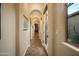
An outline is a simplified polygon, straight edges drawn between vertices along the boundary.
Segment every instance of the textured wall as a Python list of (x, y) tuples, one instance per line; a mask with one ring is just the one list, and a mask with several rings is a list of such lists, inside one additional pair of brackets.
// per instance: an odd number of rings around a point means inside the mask
[[(20, 18), (19, 29), (20, 37), (19, 35), (20, 39), (20, 55), (25, 55), (27, 49), (30, 45), (30, 23), (29, 19), (27, 15), (28, 13), (27, 10), (29, 10), (24, 8), (28, 8), (27, 4), (26, 4), (27, 7), (24, 6), (26, 5), (21, 4), (20, 3), (20, 7), (19, 11), (20, 9), (19, 18), (20, 16), (19, 20)], [(25, 16), (26, 17), (28, 18), (26, 20), (28, 20), (28, 29), (24, 31), (24, 21), (25, 17), (24, 19), (24, 14)], [(27, 14), (25, 14), (23, 13), (27, 13)]]

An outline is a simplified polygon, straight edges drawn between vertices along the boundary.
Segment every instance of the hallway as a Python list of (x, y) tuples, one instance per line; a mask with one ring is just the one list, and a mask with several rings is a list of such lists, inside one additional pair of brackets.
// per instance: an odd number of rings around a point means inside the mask
[(25, 56), (47, 56), (48, 55), (46, 50), (44, 46), (43, 46), (39, 37), (39, 33), (37, 32), (35, 32), (34, 35), (33, 39), (31, 41), (31, 45), (27, 50)]
[[(69, 10), (73, 9), (73, 5), (76, 5), (78, 5), (79, 8), (79, 5), (79, 4), (72, 4), (68, 3), (70, 4), (68, 5), (64, 3), (54, 3), (56, 4), (52, 3), (16, 3), (18, 4), (13, 3), (9, 4), (10, 3), (1, 3), (1, 31), (0, 48), (0, 56), (76, 56), (78, 55), (79, 57), (79, 47), (76, 46), (77, 43), (79, 46), (79, 25), (78, 27), (79, 23), (79, 10), (77, 7), (77, 6), (76, 7), (78, 10), (78, 11), (75, 12), (69, 15), (68, 15), (67, 11), (69, 8)], [(72, 8), (69, 7), (71, 4)]]

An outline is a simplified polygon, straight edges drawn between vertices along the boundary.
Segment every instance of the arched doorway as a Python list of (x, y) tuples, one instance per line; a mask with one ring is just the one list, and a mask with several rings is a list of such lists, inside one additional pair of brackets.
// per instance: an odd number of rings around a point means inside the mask
[(38, 24), (34, 24), (35, 28), (35, 32), (39, 32), (39, 28)]

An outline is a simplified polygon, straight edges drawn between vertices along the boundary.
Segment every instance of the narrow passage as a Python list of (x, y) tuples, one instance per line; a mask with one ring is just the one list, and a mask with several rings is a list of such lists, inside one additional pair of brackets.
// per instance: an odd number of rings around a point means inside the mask
[(39, 38), (39, 34), (40, 33), (36, 32), (35, 31), (33, 39), (31, 41), (31, 45), (27, 50), (25, 56), (47, 56), (48, 55), (46, 50), (42, 44), (41, 40)]

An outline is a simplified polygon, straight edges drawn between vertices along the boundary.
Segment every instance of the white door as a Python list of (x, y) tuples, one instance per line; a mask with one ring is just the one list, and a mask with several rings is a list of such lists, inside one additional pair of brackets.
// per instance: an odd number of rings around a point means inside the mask
[(5, 55), (6, 56), (7, 55), (11, 56), (9, 55), (15, 55), (15, 11), (14, 4), (1, 4), (1, 34), (0, 47), (0, 55), (4, 56)]

